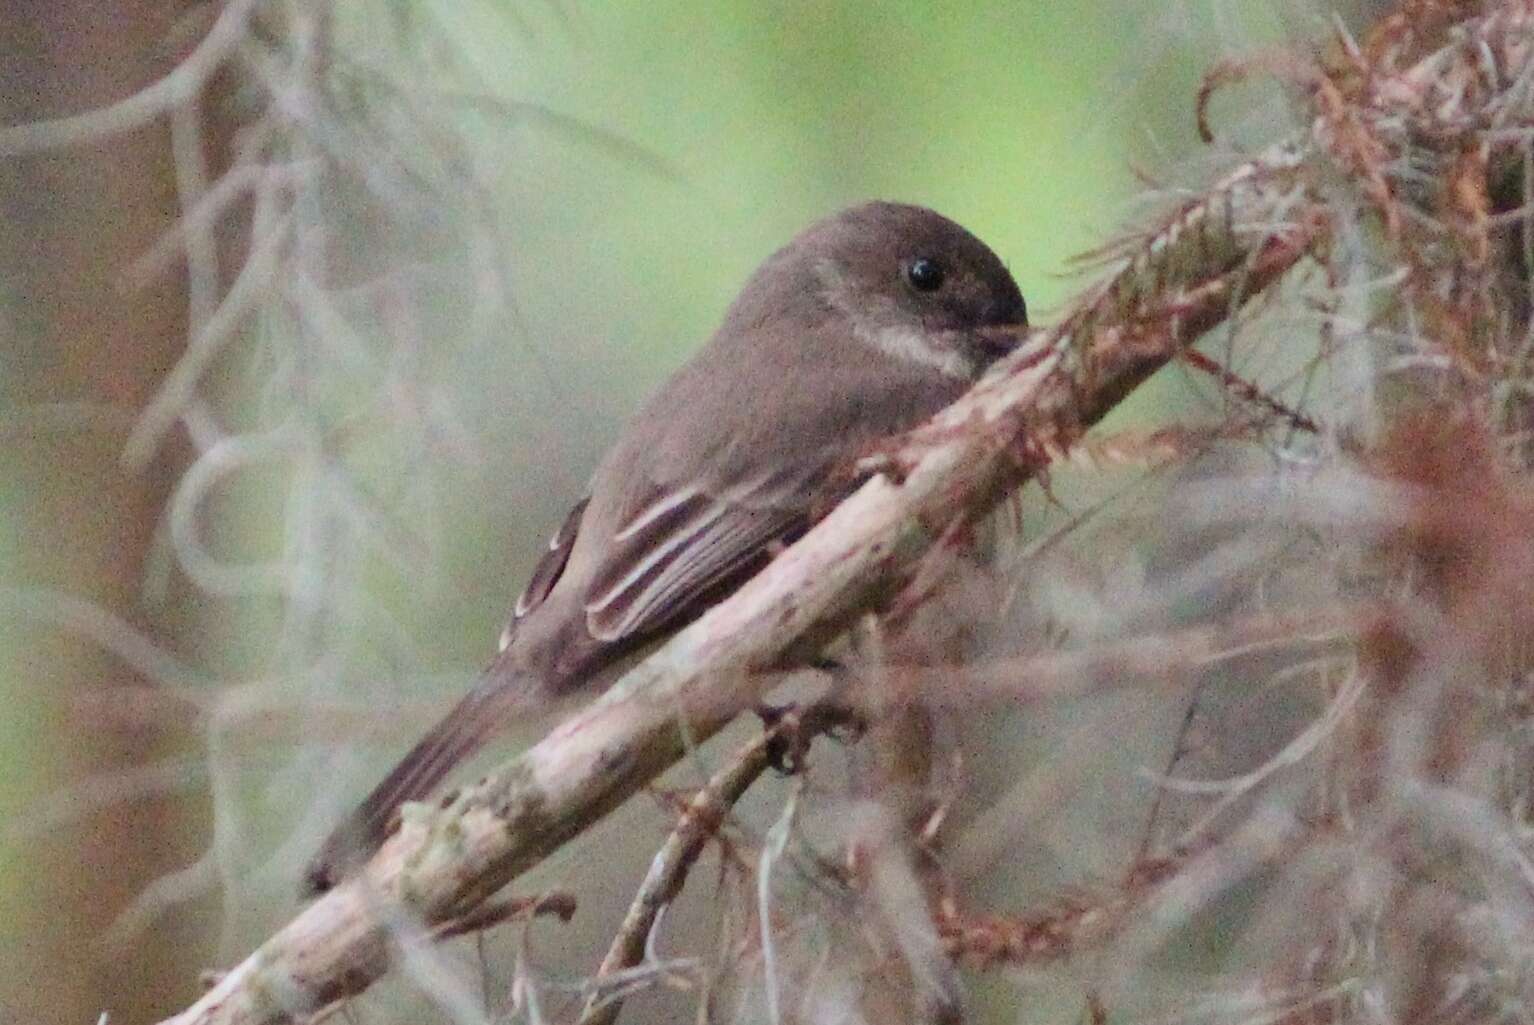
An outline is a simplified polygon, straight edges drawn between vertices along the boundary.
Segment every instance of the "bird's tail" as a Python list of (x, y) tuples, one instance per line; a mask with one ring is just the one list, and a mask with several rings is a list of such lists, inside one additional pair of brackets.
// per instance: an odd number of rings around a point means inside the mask
[(505, 726), (519, 708), (536, 703), (537, 688), (520, 679), (507, 679), (493, 666), (474, 688), (407, 753), (340, 826), (333, 830), (304, 872), (309, 893), (321, 893), (332, 887), (375, 852), (394, 827), (395, 815), (402, 804), (426, 797), (459, 764), (472, 755)]

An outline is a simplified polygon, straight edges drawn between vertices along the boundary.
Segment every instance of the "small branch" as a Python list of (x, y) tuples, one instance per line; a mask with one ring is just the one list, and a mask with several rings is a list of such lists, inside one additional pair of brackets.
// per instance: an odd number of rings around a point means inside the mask
[[(1118, 883), (1091, 896), (1077, 892), (1046, 902), (1039, 911), (1009, 915), (964, 915), (951, 905), (938, 908), (937, 927), (949, 954), (975, 967), (1036, 966), (1109, 945), (1136, 928), (1136, 912), (1151, 928), (1174, 929), (1214, 894), (1250, 877), (1264, 867), (1294, 856), (1315, 834), (1292, 816), (1275, 813), (1254, 818), (1223, 842), (1180, 851), (1164, 857), (1145, 858), (1134, 864)], [(1175, 909), (1175, 916), (1149, 913), (1159, 906)]]
[(1314, 435), (1321, 434), (1319, 425), (1309, 417), (1267, 394), (1261, 389), (1202, 353), (1190, 348), (1181, 353), (1180, 358), (1195, 368), (1215, 378), (1229, 391), (1244, 401), (1259, 406), (1271, 414), (1285, 421), (1295, 428)]
[(653, 859), (651, 866), (593, 980), (593, 990), (579, 1019), (580, 1025), (608, 1025), (615, 1021), (623, 1003), (621, 997), (602, 998), (602, 981), (643, 963), (648, 939), (661, 912), (678, 896), (690, 869), (743, 794), (773, 762), (775, 749), (784, 743), (801, 747), (818, 735), (832, 729), (845, 718), (829, 705), (815, 704), (804, 710), (794, 709), (739, 749), (685, 805), (676, 826)]
[(76, 115), (0, 128), (0, 157), (21, 155), (64, 146), (104, 141), (139, 127), (193, 100), (246, 36), (248, 23), (262, 0), (232, 0), (222, 10), (198, 46), (167, 75), (122, 101)]
[(485, 930), (508, 922), (524, 920), (535, 917), (552, 915), (568, 923), (575, 913), (577, 902), (573, 895), (562, 891), (552, 891), (535, 897), (518, 897), (500, 901), (490, 901), (480, 906), (464, 917), (439, 924), (433, 932), (432, 939), (443, 940)]

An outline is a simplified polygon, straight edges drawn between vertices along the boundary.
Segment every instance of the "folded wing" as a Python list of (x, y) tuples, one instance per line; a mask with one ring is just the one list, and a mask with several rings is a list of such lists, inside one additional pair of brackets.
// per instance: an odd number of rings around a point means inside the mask
[(693, 489), (659, 494), (631, 517), (612, 539), (612, 545), (590, 585), (585, 606), (588, 628), (595, 639), (614, 641), (646, 635), (693, 611), (699, 599), (760, 568), (774, 542), (791, 540), (807, 527), (808, 511), (801, 507), (722, 499)]

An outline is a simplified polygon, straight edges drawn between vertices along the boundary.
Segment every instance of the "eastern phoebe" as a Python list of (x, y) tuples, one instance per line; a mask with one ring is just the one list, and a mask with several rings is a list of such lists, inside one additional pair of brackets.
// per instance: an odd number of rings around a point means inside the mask
[(632, 650), (688, 623), (762, 567), (775, 544), (792, 541), (852, 489), (854, 463), (880, 440), (912, 428), (957, 398), (1020, 335), (990, 328), (1027, 325), (1025, 302), (1005, 265), (987, 246), (959, 225), (923, 207), (871, 201), (815, 223), (768, 259), (750, 278), (710, 341), (640, 408), (596, 470), (585, 498), (576, 503), (535, 568), (501, 637), (500, 650), (464, 699), (409, 752), (330, 838), (307, 870), (315, 890), (328, 889), (349, 866), (381, 844), (401, 803), (422, 798), (520, 711), (592, 682)]

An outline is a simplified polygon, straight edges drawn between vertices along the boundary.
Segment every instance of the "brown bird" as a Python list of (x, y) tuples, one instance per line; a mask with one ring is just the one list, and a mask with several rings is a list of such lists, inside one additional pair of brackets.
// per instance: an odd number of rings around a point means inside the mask
[(410, 751), (327, 841), (308, 869), (308, 885), (322, 891), (381, 843), (400, 804), (426, 796), (450, 771), (523, 711), (590, 683), (637, 647), (683, 626), (761, 568), (775, 544), (792, 541), (849, 490), (852, 464), (877, 441), (910, 429), (958, 397), (1019, 335), (989, 328), (1026, 325), (1025, 302), (1005, 265), (984, 243), (955, 223), (923, 207), (871, 201), (817, 222), (769, 258), (749, 279), (711, 340), (642, 406), (597, 468), (585, 497), (574, 505), (517, 601), (495, 657), (460, 703)]

